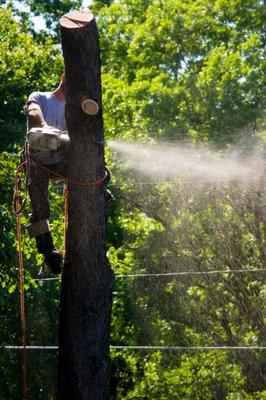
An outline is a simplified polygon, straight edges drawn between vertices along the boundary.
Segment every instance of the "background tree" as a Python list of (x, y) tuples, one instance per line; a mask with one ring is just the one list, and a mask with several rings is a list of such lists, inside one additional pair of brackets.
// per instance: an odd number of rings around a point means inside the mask
[[(258, 1), (250, 1), (244, 4), (240, 2), (222, 2), (201, 0), (197, 2), (166, 1), (140, 2), (132, 1), (118, 1), (99, 10), (99, 23), (102, 35), (102, 43), (104, 80), (106, 101), (115, 107), (108, 108), (114, 113), (109, 117), (107, 110), (107, 124), (110, 118), (110, 134), (126, 137), (134, 136), (137, 131), (157, 137), (175, 138), (179, 137), (223, 143), (238, 140), (248, 126), (255, 127), (264, 107), (263, 80), (263, 22), (262, 3)], [(117, 87), (119, 87), (119, 106), (115, 106), (117, 102)], [(123, 116), (118, 114), (119, 110), (123, 110)]]

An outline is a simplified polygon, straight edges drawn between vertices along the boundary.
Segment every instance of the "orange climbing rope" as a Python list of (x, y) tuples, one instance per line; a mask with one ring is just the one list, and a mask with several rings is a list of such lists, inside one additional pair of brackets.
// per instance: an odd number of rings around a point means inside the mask
[(16, 217), (17, 237), (18, 248), (19, 268), (19, 282), (20, 304), (20, 309), (21, 331), (21, 341), (23, 349), (22, 354), (22, 382), (23, 396), (23, 400), (28, 400), (27, 370), (27, 352), (26, 348), (27, 344), (26, 321), (25, 301), (24, 282), (24, 265), (22, 245), (22, 233), (21, 220), (20, 218), (24, 203), (20, 204), (19, 196), (19, 192), (20, 182), (19, 173), (24, 166), (26, 162), (20, 164), (16, 171), (14, 187), (14, 209)]
[[(22, 235), (21, 214), (26, 202), (27, 194), (27, 188), (29, 176), (29, 171), (31, 167), (39, 167), (59, 178), (64, 180), (68, 183), (64, 188), (65, 205), (64, 206), (64, 249), (63, 253), (65, 259), (66, 251), (66, 234), (68, 223), (68, 203), (69, 185), (89, 187), (98, 187), (109, 176), (106, 169), (100, 179), (95, 181), (75, 181), (59, 174), (48, 167), (34, 162), (27, 157), (25, 162), (20, 163), (15, 172), (14, 191), (13, 204), (16, 217), (17, 240), (18, 246), (19, 272), (19, 282), (20, 304), (21, 335), (22, 350), (22, 376), (23, 400), (29, 400), (29, 394), (27, 381), (28, 379), (27, 372), (27, 326), (26, 319), (25, 296), (24, 286), (25, 284), (25, 273), (22, 244)], [(18, 175), (22, 172), (26, 172), (25, 184), (26, 188), (26, 195), (23, 201), (20, 202), (19, 194), (21, 179)]]
[(68, 196), (69, 192), (68, 187), (67, 185), (64, 186), (64, 190), (63, 192), (65, 201), (64, 202), (64, 243), (63, 258), (65, 261), (66, 253), (66, 237), (68, 225)]
[(36, 161), (30, 161), (30, 165), (34, 167), (40, 167), (40, 168), (45, 170), (60, 179), (64, 180), (69, 184), (73, 185), (74, 186), (95, 187), (99, 187), (104, 180), (108, 178), (108, 173), (106, 169), (103, 174), (99, 180), (91, 181), (77, 181), (73, 180), (54, 171), (50, 168), (45, 165), (40, 164), (35, 162)]

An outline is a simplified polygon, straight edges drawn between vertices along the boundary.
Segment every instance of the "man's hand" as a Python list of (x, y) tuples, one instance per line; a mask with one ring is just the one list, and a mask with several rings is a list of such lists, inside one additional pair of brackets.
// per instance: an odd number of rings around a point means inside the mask
[(29, 126), (30, 128), (37, 127), (42, 127), (47, 126), (47, 124), (43, 116), (42, 110), (41, 109), (39, 105), (35, 103), (29, 103), (31, 104), (25, 106), (24, 109), (24, 111), (29, 121)]

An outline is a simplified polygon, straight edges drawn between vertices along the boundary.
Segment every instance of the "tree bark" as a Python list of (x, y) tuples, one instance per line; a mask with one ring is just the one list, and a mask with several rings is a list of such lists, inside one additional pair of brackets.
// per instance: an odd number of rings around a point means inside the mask
[[(111, 286), (112, 274), (106, 257), (105, 240), (106, 206), (107, 199), (106, 190), (106, 182), (99, 187), (89, 187), (72, 184), (69, 188), (68, 226), (66, 244), (66, 256), (62, 279), (60, 306), (59, 338), (58, 389), (58, 400), (102, 400), (108, 398), (109, 366), (109, 339), (111, 308)], [(76, 182), (85, 182), (98, 180), (104, 174), (105, 168), (103, 143), (103, 126), (101, 96), (99, 41), (96, 23), (91, 12), (78, 12), (66, 14), (60, 21), (61, 34), (66, 76), (66, 120), (70, 139), (69, 178)], [(87, 98), (94, 100), (100, 108), (96, 115), (89, 115), (82, 110), (82, 102)]]

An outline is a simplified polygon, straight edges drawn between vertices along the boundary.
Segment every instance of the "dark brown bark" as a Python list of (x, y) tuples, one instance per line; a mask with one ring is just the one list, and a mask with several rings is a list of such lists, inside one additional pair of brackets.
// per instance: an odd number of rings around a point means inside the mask
[[(111, 284), (112, 274), (106, 257), (105, 244), (106, 200), (106, 182), (99, 188), (71, 185), (69, 189), (69, 222), (67, 234), (67, 246), (66, 259), (62, 278), (59, 333), (58, 400), (81, 400), (108, 399), (109, 366), (109, 338), (111, 307)], [(103, 145), (95, 142), (103, 142), (103, 129), (101, 92), (99, 43), (96, 23), (89, 13), (80, 13), (82, 23), (76, 22), (80, 14), (75, 13), (73, 22), (71, 13), (60, 20), (62, 44), (66, 75), (66, 121), (71, 142), (69, 178), (75, 181), (96, 181), (103, 175), (105, 169)], [(81, 108), (81, 101), (86, 96), (99, 104), (99, 112), (94, 117), (84, 113)]]

